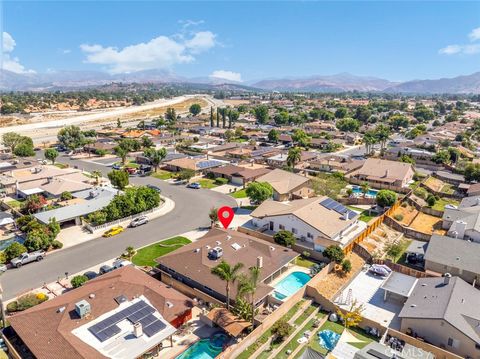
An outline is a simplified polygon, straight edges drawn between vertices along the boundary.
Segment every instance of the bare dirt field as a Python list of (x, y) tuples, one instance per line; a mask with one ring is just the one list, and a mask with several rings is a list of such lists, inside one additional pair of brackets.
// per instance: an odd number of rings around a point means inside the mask
[(244, 104), (248, 104), (251, 102), (248, 100), (232, 100), (226, 99), (228, 100), (224, 100), (224, 101), (226, 104), (234, 106)]
[(429, 177), (424, 183), (428, 188), (435, 192), (440, 192), (445, 184), (443, 181), (434, 177)]
[(434, 233), (442, 235), (447, 232), (442, 228), (442, 219), (437, 217), (433, 216), (420, 212), (410, 225), (411, 228), (420, 232), (430, 234)]
[(365, 248), (370, 254), (374, 254), (380, 258), (384, 256), (385, 248), (384, 248), (386, 244), (399, 239), (403, 234), (391, 228), (384, 224), (382, 224), (363, 241), (359, 243), (361, 247)]
[[(417, 210), (412, 206), (408, 205), (407, 207), (403, 207), (401, 206), (396, 209), (392, 217), (398, 222), (399, 222), (407, 226), (410, 226), (412, 222), (418, 214), (418, 210)], [(398, 218), (402, 218), (402, 220), (396, 219)]]
[(333, 297), (348, 280), (365, 264), (365, 261), (355, 253), (351, 252), (351, 253), (345, 257), (350, 260), (352, 264), (352, 270), (346, 274), (339, 268), (335, 271), (333, 271), (326, 275), (318, 284), (316, 288), (325, 298), (332, 299)]

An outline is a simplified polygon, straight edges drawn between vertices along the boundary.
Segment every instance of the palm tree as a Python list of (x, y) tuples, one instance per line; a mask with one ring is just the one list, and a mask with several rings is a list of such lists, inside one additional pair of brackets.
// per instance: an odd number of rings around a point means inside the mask
[(100, 178), (102, 177), (102, 173), (100, 171), (96, 170), (95, 170), (91, 172), (91, 174), (95, 179), (95, 184), (98, 186), (100, 183)]
[(255, 295), (260, 277), (260, 268), (255, 266), (250, 268), (249, 269), (249, 276), (243, 275), (239, 277), (238, 294), (241, 296), (250, 295), (250, 301), (252, 313), (252, 326), (254, 325), (255, 309)]
[(125, 164), (127, 156), (128, 156), (129, 151), (123, 147), (119, 146), (116, 146), (114, 149), (115, 154), (122, 159), (121, 160), (121, 161), (123, 165)]
[(387, 141), (390, 139), (391, 131), (389, 127), (382, 124), (381, 124), (376, 127), (375, 132), (375, 136), (381, 147), (381, 153), (384, 153), (386, 146)]
[(165, 148), (162, 148), (158, 150), (153, 149), (149, 149), (145, 151), (144, 150), (144, 155), (149, 159), (154, 167), (155, 172), (157, 172), (160, 164), (166, 157), (167, 156), (167, 152)]
[(211, 269), (211, 273), (217, 276), (222, 280), (226, 282), (226, 307), (228, 311), (230, 308), (230, 286), (235, 283), (239, 276), (239, 270), (243, 267), (243, 263), (236, 263), (233, 267), (228, 263), (226, 261), (222, 260), (220, 264)]
[(366, 154), (369, 155), (371, 154), (373, 145), (378, 142), (374, 132), (372, 131), (368, 131), (364, 134), (363, 139), (363, 141), (365, 145), (366, 150)]
[(293, 171), (295, 169), (295, 165), (301, 160), (301, 149), (298, 147), (293, 147), (289, 149), (287, 157), (287, 165), (291, 167), (292, 167)]
[(133, 248), (135, 247), (129, 246), (128, 246), (125, 251), (125, 256), (129, 259), (127, 260), (131, 261), (133, 257), (136, 253), (135, 249)]
[(363, 182), (361, 185), (361, 190), (363, 194), (364, 198), (368, 192), (370, 188), (369, 189), (369, 184), (367, 182)]

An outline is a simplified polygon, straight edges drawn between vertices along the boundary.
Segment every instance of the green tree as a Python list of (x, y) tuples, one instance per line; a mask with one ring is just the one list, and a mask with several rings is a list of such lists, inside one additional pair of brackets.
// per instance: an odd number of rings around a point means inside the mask
[(352, 264), (350, 260), (348, 259), (344, 259), (342, 262), (342, 271), (346, 273), (347, 273), (351, 272), (352, 268)]
[(72, 126), (67, 126), (63, 128), (58, 132), (57, 136), (59, 143), (69, 150), (73, 150), (80, 147), (84, 145), (85, 137), (79, 126), (70, 125)]
[(201, 105), (197, 103), (195, 103), (190, 106), (189, 111), (193, 116), (197, 116), (201, 111)]
[(12, 242), (4, 251), (6, 259), (8, 262), (22, 254), (27, 252), (27, 248), (23, 245), (17, 242)]
[(191, 178), (195, 176), (195, 171), (190, 169), (184, 169), (177, 173), (176, 178), (180, 180), (185, 180), (189, 181)]
[(390, 207), (396, 202), (397, 198), (397, 194), (394, 192), (390, 190), (381, 190), (377, 193), (376, 197), (376, 201), (379, 206), (384, 207)]
[(279, 132), (275, 129), (273, 129), (269, 131), (268, 136), (269, 141), (272, 142), (276, 143), (277, 142), (279, 137)]
[(6, 147), (8, 147), (13, 154), (16, 147), (22, 140), (22, 136), (17, 133), (13, 132), (8, 132), (2, 135), (2, 144)]
[(265, 105), (258, 105), (260, 106), (256, 106), (253, 111), (255, 117), (258, 123), (263, 124), (267, 123), (267, 122), (269, 118), (269, 111), (267, 106)]
[(126, 258), (130, 261), (131, 261), (133, 257), (136, 253), (136, 251), (134, 247), (132, 246), (127, 246), (124, 253), (125, 258)]
[(403, 251), (403, 247), (401, 242), (397, 240), (398, 241), (391, 241), (385, 245), (385, 252), (388, 257), (389, 257), (394, 261), (395, 261), (399, 258)]
[(129, 153), (128, 149), (119, 145), (115, 147), (114, 150), (115, 155), (119, 157), (120, 158), (123, 165), (125, 164)]
[(100, 183), (100, 178), (102, 177), (102, 173), (100, 171), (96, 170), (95, 170), (91, 172), (92, 177), (95, 179), (95, 184), (98, 186)]
[(165, 117), (168, 121), (173, 123), (176, 122), (177, 118), (177, 115), (175, 109), (171, 107), (167, 108), (165, 116)]
[(300, 146), (304, 147), (308, 147), (310, 144), (310, 138), (304, 131), (300, 129), (296, 129), (293, 133), (291, 137), (292, 137), (292, 140)]
[(73, 197), (73, 196), (70, 192), (66, 191), (65, 191), (61, 193), (60, 198), (63, 201), (71, 200)]
[(228, 128), (232, 128), (233, 124), (238, 120), (239, 116), (239, 112), (235, 110), (229, 110), (228, 113)]
[(129, 175), (126, 171), (120, 170), (114, 170), (108, 173), (108, 177), (110, 181), (114, 187), (119, 189), (122, 190), (129, 184)]
[(339, 119), (345, 118), (348, 112), (348, 109), (344, 107), (340, 107), (336, 109), (335, 113), (335, 117)]
[(374, 146), (378, 141), (374, 131), (366, 131), (363, 137), (363, 142), (365, 146), (366, 152), (367, 156), (368, 155), (372, 154)]
[(16, 145), (15, 149), (13, 153), (17, 156), (22, 157), (30, 157), (35, 155), (33, 143), (32, 139), (28, 137), (22, 135), (22, 139), (20, 143)]
[(241, 296), (250, 296), (250, 301), (252, 313), (252, 326), (254, 326), (255, 308), (255, 295), (260, 278), (260, 268), (255, 266), (249, 268), (249, 276), (243, 275), (239, 276), (238, 295)]
[(338, 264), (342, 263), (345, 257), (345, 254), (341, 248), (337, 245), (329, 245), (323, 252), (323, 256), (334, 262)]
[(300, 148), (298, 147), (293, 147), (289, 149), (287, 157), (287, 165), (293, 169), (294, 170), (295, 169), (295, 165), (299, 163), (301, 160), (301, 156), (302, 152)]
[(214, 116), (213, 105), (210, 109), (210, 127), (213, 128), (214, 126)]
[(214, 225), (218, 222), (218, 209), (214, 207), (213, 207), (210, 209), (209, 216), (211, 222), (211, 226), (213, 229)]
[(469, 163), (471, 164), (466, 165), (464, 173), (465, 179), (468, 182), (474, 182), (472, 181), (480, 182), (480, 164), (476, 163), (476, 164)]
[(342, 320), (344, 324), (345, 329), (358, 326), (362, 321), (363, 319), (361, 314), (364, 310), (364, 309), (363, 305), (358, 305), (356, 299), (352, 301), (352, 303), (349, 309), (350, 310), (343, 311), (339, 309), (337, 313)]
[(84, 275), (76, 275), (78, 276), (74, 276), (71, 280), (71, 284), (73, 288), (78, 288), (85, 284), (88, 280), (88, 279), (89, 278)]
[(284, 246), (289, 247), (293, 246), (296, 242), (296, 239), (292, 232), (285, 230), (280, 230), (280, 231), (276, 233), (273, 237), (274, 241), (279, 244)]
[(22, 210), (23, 213), (31, 214), (37, 212), (44, 207), (47, 203), (44, 197), (40, 195), (30, 195), (23, 203), (21, 211)]
[(273, 197), (273, 187), (269, 183), (265, 182), (253, 182), (248, 184), (246, 189), (246, 193), (249, 198), (252, 202), (260, 204), (267, 199)]
[(211, 269), (211, 273), (218, 277), (226, 283), (226, 307), (228, 311), (230, 308), (230, 288), (235, 282), (238, 279), (240, 270), (244, 267), (243, 263), (237, 263), (233, 266), (223, 260), (219, 264)]
[(362, 193), (364, 197), (365, 197), (370, 189), (370, 187), (368, 183), (367, 182), (363, 182), (360, 187)]
[(432, 157), (432, 161), (439, 164), (446, 164), (450, 163), (450, 154), (448, 150), (438, 150)]
[(44, 153), (44, 157), (49, 160), (52, 161), (52, 164), (55, 164), (55, 161), (59, 154), (57, 150), (53, 148), (47, 148)]
[(422, 104), (417, 104), (413, 113), (413, 115), (417, 121), (422, 122), (427, 122), (433, 120), (435, 116), (433, 111), (432, 111)]
[(147, 136), (143, 136), (141, 140), (141, 146), (144, 148), (149, 148), (154, 147), (154, 143), (151, 138)]
[(370, 109), (366, 106), (361, 105), (363, 106), (358, 106), (356, 109), (354, 117), (361, 122), (364, 123), (368, 122), (369, 119), (371, 115), (372, 114)]
[(275, 343), (279, 343), (284, 341), (290, 334), (293, 328), (292, 327), (288, 322), (283, 319), (279, 319), (278, 321), (274, 323), (271, 329), (271, 333), (273, 337), (272, 341)]
[(398, 130), (401, 128), (407, 128), (409, 125), (409, 121), (407, 117), (403, 115), (399, 114), (395, 114), (391, 116), (390, 116), (388, 120), (393, 129)]
[(338, 120), (337, 119), (336, 126), (340, 131), (351, 132), (357, 132), (360, 127), (360, 123), (358, 120), (351, 118), (343, 118)]
[(386, 145), (391, 135), (391, 131), (389, 127), (382, 124), (381, 124), (376, 127), (375, 132), (375, 136), (377, 140), (380, 144), (382, 154), (386, 149)]
[(144, 155), (149, 159), (151, 163), (154, 167), (155, 172), (157, 172), (160, 164), (166, 157), (167, 156), (167, 152), (165, 148), (160, 148), (159, 150), (151, 149), (144, 151)]

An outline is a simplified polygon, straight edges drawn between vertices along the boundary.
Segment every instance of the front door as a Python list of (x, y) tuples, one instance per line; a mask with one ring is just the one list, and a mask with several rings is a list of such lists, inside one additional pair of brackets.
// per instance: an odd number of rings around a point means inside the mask
[(271, 220), (269, 223), (269, 230), (272, 231), (274, 230), (274, 224)]

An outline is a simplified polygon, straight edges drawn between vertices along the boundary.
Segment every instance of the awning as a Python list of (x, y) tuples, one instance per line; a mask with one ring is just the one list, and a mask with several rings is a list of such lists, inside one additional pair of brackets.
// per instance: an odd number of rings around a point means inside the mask
[(381, 288), (386, 292), (392, 293), (408, 298), (413, 290), (418, 280), (417, 278), (410, 276), (397, 272), (392, 272), (386, 281), (382, 284)]
[(227, 332), (230, 336), (236, 337), (240, 334), (246, 329), (251, 326), (251, 323), (242, 319), (237, 317), (225, 308), (214, 308), (208, 313), (207, 318)]
[(29, 189), (23, 189), (25, 190), (19, 189), (18, 191), (24, 195), (27, 196), (35, 194), (43, 193), (44, 191), (43, 189), (39, 188), (33, 188)]

